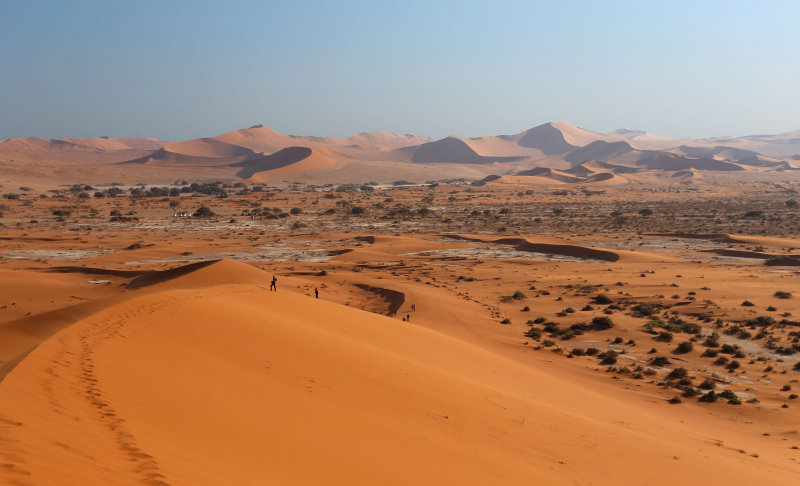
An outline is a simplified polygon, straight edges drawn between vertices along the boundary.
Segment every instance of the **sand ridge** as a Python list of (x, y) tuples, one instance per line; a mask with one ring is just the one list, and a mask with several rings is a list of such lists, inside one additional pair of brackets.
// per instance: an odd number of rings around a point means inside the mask
[[(9, 450), (17, 460), (4, 477), (46, 483), (68, 474), (71, 479), (207, 484), (269, 481), (338, 484), (393, 484), (477, 481), (483, 484), (518, 484), (534, 475), (549, 484), (571, 484), (575, 481), (637, 485), (644, 474), (651, 485), (687, 481), (711, 467), (720, 481), (745, 485), (763, 475), (734, 453), (696, 440), (698, 429), (685, 430), (657, 414), (647, 413), (432, 331), (281, 289), (275, 294), (245, 283), (197, 289), (171, 289), (128, 298), (68, 327), (38, 347), (0, 383), (0, 405), (6, 425), (4, 437), (17, 442)], [(775, 484), (792, 484), (791, 472), (761, 461)], [(41, 401), (19, 400), (20, 396), (41, 397)], [(60, 413), (41, 413), (54, 406)], [(691, 453), (700, 446), (703, 455)]]

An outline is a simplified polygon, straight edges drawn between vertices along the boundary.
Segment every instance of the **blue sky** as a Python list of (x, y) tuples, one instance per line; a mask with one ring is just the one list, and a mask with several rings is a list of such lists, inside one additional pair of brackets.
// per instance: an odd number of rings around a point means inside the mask
[(473, 136), (515, 133), (545, 122), (565, 120), (582, 127), (603, 132), (627, 126), (669, 136), (704, 136), (776, 133), (800, 128), (800, 2), (792, 1), (412, 1), (105, 1), (35, 1), (0, 0), (0, 138), (35, 136), (55, 138), (78, 136), (146, 136), (175, 140), (207, 136), (260, 123), (285, 133), (342, 136), (377, 130), (441, 137), (451, 134)]

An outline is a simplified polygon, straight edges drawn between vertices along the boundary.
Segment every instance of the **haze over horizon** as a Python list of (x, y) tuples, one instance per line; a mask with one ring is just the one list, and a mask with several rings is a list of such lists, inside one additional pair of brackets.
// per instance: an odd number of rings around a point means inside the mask
[(800, 128), (797, 116), (800, 98), (794, 83), (800, 73), (800, 36), (793, 24), (800, 15), (800, 5), (793, 2), (771, 2), (765, 7), (752, 2), (620, 2), (609, 5), (575, 1), (557, 5), (541, 2), (411, 2), (400, 5), (390, 2), (239, 2), (223, 5), (213, 2), (123, 3), (34, 1), (0, 3), (0, 116), (0, 139), (33, 136), (52, 138), (104, 136), (183, 140), (218, 134), (259, 123), (286, 134), (346, 137), (364, 131), (386, 131), (440, 138), (452, 134), (468, 137), (516, 133), (549, 121), (562, 121), (603, 133), (625, 127), (673, 137), (737, 136), (786, 132)]

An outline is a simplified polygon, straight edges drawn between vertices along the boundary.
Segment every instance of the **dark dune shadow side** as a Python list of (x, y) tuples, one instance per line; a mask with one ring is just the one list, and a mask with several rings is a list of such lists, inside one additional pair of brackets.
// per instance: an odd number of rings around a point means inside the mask
[(378, 287), (374, 287), (366, 284), (354, 284), (357, 288), (376, 294), (384, 299), (389, 306), (385, 315), (392, 316), (396, 315), (397, 311), (401, 308), (405, 301), (405, 294), (401, 292), (390, 289)]
[(620, 256), (613, 252), (586, 247), (571, 245), (561, 245), (537, 243), (533, 243), (521, 238), (504, 238), (493, 240), (485, 240), (474, 238), (465, 237), (460, 235), (445, 235), (438, 236), (445, 238), (457, 239), (467, 241), (508, 245), (514, 246), (515, 250), (531, 252), (563, 255), (578, 258), (586, 258), (614, 262), (619, 260)]
[(312, 149), (305, 147), (287, 147), (273, 154), (248, 160), (230, 165), (233, 167), (242, 167), (236, 174), (237, 177), (246, 178), (250, 177), (256, 173), (281, 168), (301, 161), (308, 157), (312, 154)]

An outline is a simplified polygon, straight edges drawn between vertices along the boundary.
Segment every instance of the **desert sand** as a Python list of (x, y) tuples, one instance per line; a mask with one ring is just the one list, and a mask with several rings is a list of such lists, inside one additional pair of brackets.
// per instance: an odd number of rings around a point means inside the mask
[[(0, 482), (7, 484), (655, 484), (796, 484), (800, 473), (800, 322), (800, 235), (794, 160), (705, 147), (657, 149), (636, 145), (638, 139), (666, 143), (660, 138), (625, 132), (604, 135), (555, 122), (516, 135), (442, 141), (377, 132), (340, 138), (286, 136), (262, 126), (180, 143), (133, 139), (11, 140), (0, 145), (0, 395)], [(275, 274), (279, 291), (267, 290)], [(190, 216), (205, 206), (211, 214)]]

